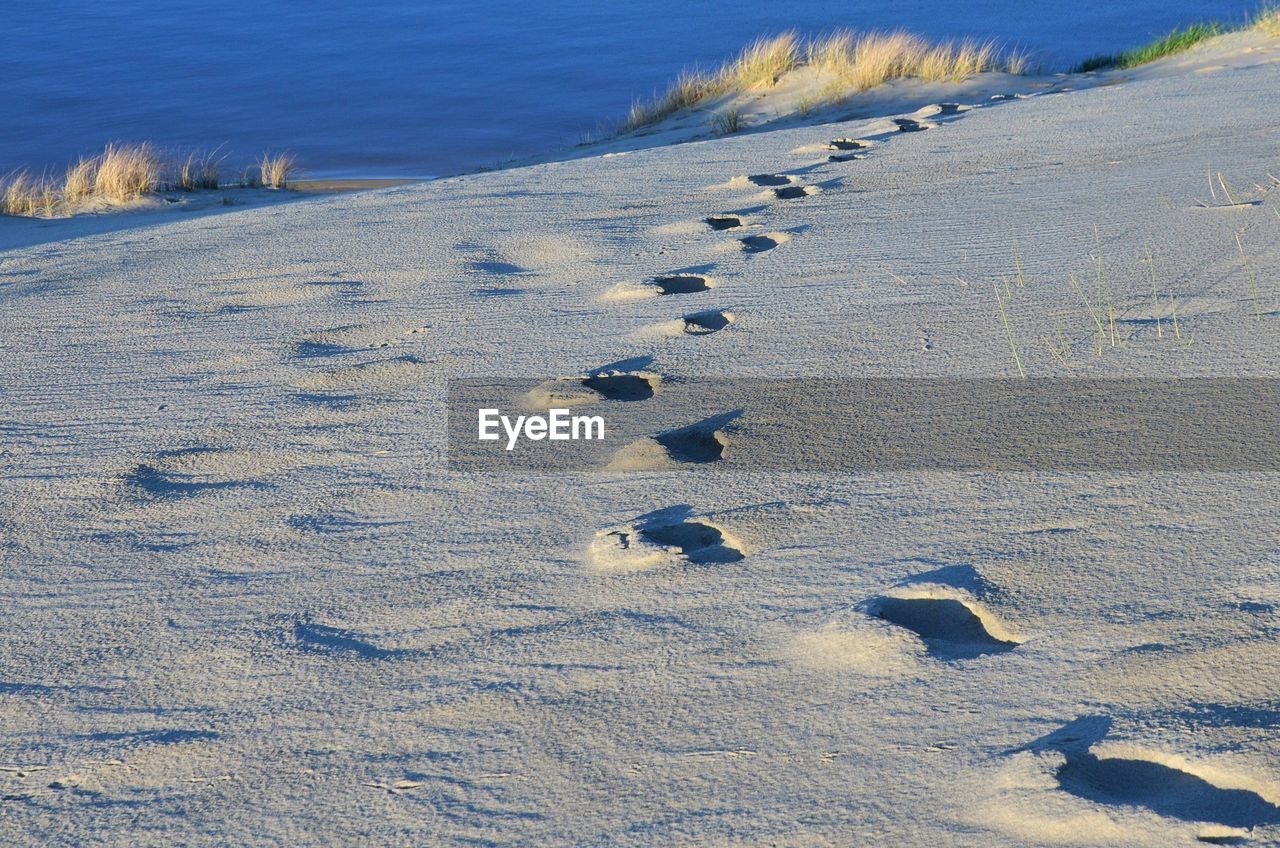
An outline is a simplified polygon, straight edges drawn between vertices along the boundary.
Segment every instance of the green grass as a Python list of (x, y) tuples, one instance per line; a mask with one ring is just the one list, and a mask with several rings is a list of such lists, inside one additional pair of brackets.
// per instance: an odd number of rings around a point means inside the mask
[(723, 112), (713, 115), (711, 122), (713, 130), (720, 135), (726, 135), (739, 132), (744, 126), (740, 110), (732, 108)]
[(1174, 30), (1162, 38), (1143, 46), (1116, 54), (1094, 56), (1081, 63), (1076, 70), (1080, 72), (1086, 72), (1107, 69), (1127, 69), (1188, 50), (1197, 43), (1221, 34), (1226, 30), (1218, 23), (1202, 23)]

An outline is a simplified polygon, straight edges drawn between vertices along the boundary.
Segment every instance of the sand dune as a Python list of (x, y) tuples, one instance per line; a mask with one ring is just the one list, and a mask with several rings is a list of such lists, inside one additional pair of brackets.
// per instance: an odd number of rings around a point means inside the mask
[(574, 409), (644, 408), (700, 376), (1061, 377), (1278, 376), (1280, 233), (1278, 47), (1243, 36), (1196, 55), (1112, 76), (1112, 84), (940, 98), (838, 122), (584, 158), (186, 220), (144, 220), (110, 233), (71, 220), (35, 235), (28, 222), (0, 222), (0, 560), (6, 611), (0, 666), (0, 838), (9, 844), (963, 845), (1280, 843), (1280, 717), (1275, 702), (1279, 477), (1261, 461), (1257, 473), (764, 474), (750, 464), (769, 445), (749, 416), (702, 404), (607, 453), (598, 470), (582, 474), (448, 470), (445, 382), (458, 376), (528, 377)]

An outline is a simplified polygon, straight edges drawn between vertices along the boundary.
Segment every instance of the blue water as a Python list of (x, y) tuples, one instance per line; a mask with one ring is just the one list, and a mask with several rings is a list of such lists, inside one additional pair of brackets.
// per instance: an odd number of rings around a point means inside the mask
[(807, 34), (835, 28), (908, 28), (930, 37), (989, 36), (1033, 50), (1052, 67), (1139, 43), (1179, 25), (1206, 19), (1241, 20), (1255, 3), (1218, 0), (1091, 0), (1061, 4), (1008, 0), (869, 0), (837, 3), (818, 0), (631, 0), (466, 0), (223, 0), (0, 0), (0, 169), (56, 167), (109, 141), (150, 140), (172, 149), (223, 145), (229, 163), (249, 161), (267, 149), (293, 151), (315, 176), (417, 176), (452, 173), (575, 143), (583, 133), (620, 116), (634, 96), (654, 92), (686, 65), (717, 63), (757, 35), (793, 28)]

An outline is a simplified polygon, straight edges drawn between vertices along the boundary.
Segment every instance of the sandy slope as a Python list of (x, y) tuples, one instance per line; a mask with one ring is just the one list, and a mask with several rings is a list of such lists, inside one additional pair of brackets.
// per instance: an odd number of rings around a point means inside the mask
[[(1280, 591), (1276, 475), (760, 475), (727, 459), (687, 470), (559, 477), (450, 473), (443, 470), (444, 379), (460, 375), (572, 376), (619, 362), (666, 376), (1013, 375), (992, 289), (1022, 261), (1026, 286), (1009, 288), (1009, 314), (1028, 372), (1038, 376), (1276, 375), (1280, 200), (1276, 192), (1279, 66), (1266, 51), (1232, 56), (1215, 73), (1145, 73), (1120, 84), (915, 116), (925, 131), (905, 133), (886, 120), (808, 127), (475, 176), (39, 244), (0, 254), (0, 583), (6, 602), (0, 669), (0, 837), (11, 844), (1170, 845), (1233, 837), (1280, 845)], [(693, 524), (711, 525), (740, 557), (691, 556), (657, 546), (650, 560), (624, 562), (608, 534)], [(1114, 281), (1121, 342), (1094, 357), (1093, 325), (1065, 278), (1093, 279), (1097, 239)], [(646, 280), (680, 270), (710, 278), (709, 291), (644, 297)], [(736, 320), (710, 334), (670, 331), (682, 314), (727, 309)], [(742, 177), (761, 173), (817, 190), (786, 200)], [(854, 161), (829, 162), (834, 138), (866, 140)], [(743, 229), (714, 231), (702, 219), (722, 212), (742, 218)], [(1143, 247), (1154, 254), (1161, 298), (1153, 309)], [(1252, 297), (1234, 237), (1239, 232), (1260, 287)], [(748, 253), (739, 238), (771, 234), (776, 248)], [(1182, 339), (1169, 330), (1174, 296)]]

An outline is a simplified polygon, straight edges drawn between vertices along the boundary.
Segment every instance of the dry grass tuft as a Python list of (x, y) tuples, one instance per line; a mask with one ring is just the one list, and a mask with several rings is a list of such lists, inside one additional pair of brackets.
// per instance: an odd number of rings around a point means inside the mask
[(109, 201), (120, 202), (135, 199), (158, 188), (160, 179), (161, 163), (150, 143), (134, 145), (108, 145), (96, 161), (96, 167), (93, 177), (93, 195)]
[(1259, 31), (1269, 36), (1276, 37), (1280, 37), (1280, 7), (1275, 7), (1262, 10), (1253, 21), (1253, 27)]
[(793, 32), (786, 32), (772, 38), (758, 38), (744, 49), (736, 59), (723, 67), (717, 76), (717, 86), (725, 91), (746, 91), (758, 88), (772, 87), (782, 75), (796, 68), (800, 61), (800, 49), (797, 35)]
[(183, 191), (193, 191), (201, 189), (217, 189), (219, 185), (219, 170), (220, 160), (215, 157), (217, 151), (200, 154), (191, 153), (179, 163), (173, 182), (174, 187)]
[(863, 92), (894, 79), (917, 78), (929, 81), (961, 81), (976, 74), (999, 69), (1015, 72), (1026, 68), (1026, 57), (1020, 53), (1014, 54), (1014, 61), (1001, 67), (997, 47), (993, 42), (948, 42), (932, 44), (914, 35), (899, 31), (887, 33), (870, 33), (857, 37), (848, 32), (842, 32), (813, 43), (809, 54), (811, 65), (837, 78), (854, 91)]
[(98, 158), (81, 158), (78, 163), (67, 170), (65, 175), (62, 193), (62, 199), (65, 204), (72, 205), (80, 203), (93, 194), (94, 186), (98, 163)]
[(715, 83), (714, 79), (700, 70), (684, 70), (665, 94), (648, 101), (634, 101), (624, 127), (629, 130), (650, 125), (673, 113), (690, 107), (712, 94)]
[(4, 214), (31, 217), (52, 216), (57, 205), (58, 196), (53, 184), (45, 178), (34, 178), (25, 170), (8, 175), (0, 186), (0, 209)]
[(802, 45), (794, 31), (756, 40), (713, 75), (699, 70), (685, 71), (665, 94), (633, 105), (623, 127), (626, 131), (653, 124), (678, 111), (698, 105), (707, 99), (771, 87), (785, 74), (800, 67), (810, 67), (832, 78), (823, 95), (823, 100), (837, 100), (844, 93), (865, 91), (891, 80), (911, 77), (934, 81), (960, 81), (985, 71), (1004, 70), (1010, 73), (1025, 73), (1029, 64), (1025, 53), (1015, 52), (1003, 61), (994, 42), (963, 41), (934, 44), (903, 31), (859, 34), (842, 29)]
[(740, 110), (735, 107), (713, 115), (711, 122), (712, 129), (719, 135), (727, 135), (736, 133), (743, 129), (744, 124)]
[[(30, 217), (50, 217), (75, 214), (91, 201), (102, 201), (108, 204), (126, 204), (148, 194), (166, 190), (191, 191), (220, 188), (219, 172), (221, 161), (216, 150), (205, 153), (191, 153), (179, 159), (161, 158), (150, 143), (129, 145), (108, 145), (100, 155), (81, 159), (66, 170), (60, 183), (47, 177), (35, 178), (27, 171), (18, 171), (0, 178), (0, 214)], [(289, 154), (265, 155), (255, 168), (252, 178), (240, 181), (242, 186), (268, 186), (284, 189), (297, 170), (296, 160)]]
[(261, 185), (269, 188), (278, 189), (287, 188), (289, 180), (297, 173), (297, 166), (295, 158), (288, 154), (277, 154), (273, 156), (269, 153), (264, 155), (259, 164), (259, 169)]

